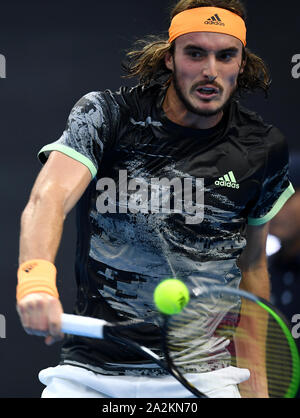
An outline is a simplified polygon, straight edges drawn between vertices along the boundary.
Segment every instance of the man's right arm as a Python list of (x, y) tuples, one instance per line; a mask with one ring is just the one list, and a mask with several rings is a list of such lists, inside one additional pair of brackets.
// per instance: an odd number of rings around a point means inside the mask
[[(22, 214), (21, 221), (19, 264), (35, 259), (45, 260), (54, 264), (56, 256), (61, 240), (64, 221), (67, 215), (76, 204), (88, 186), (91, 180), (91, 174), (88, 168), (81, 163), (59, 152), (53, 151), (50, 155), (48, 160), (36, 180), (28, 202)], [(60, 329), (60, 316), (63, 310), (59, 300), (45, 293), (31, 293), (18, 301), (17, 308), (24, 329), (31, 334), (39, 334), (44, 333), (47, 337), (45, 343), (49, 344), (61, 338)]]

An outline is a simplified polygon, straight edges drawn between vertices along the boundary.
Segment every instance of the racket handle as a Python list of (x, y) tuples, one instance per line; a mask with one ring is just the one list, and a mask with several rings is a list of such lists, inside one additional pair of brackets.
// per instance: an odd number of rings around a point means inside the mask
[(63, 333), (80, 336), (88, 337), (92, 338), (103, 339), (103, 328), (107, 323), (106, 321), (98, 319), (75, 315), (66, 314), (62, 314), (61, 319), (61, 330)]

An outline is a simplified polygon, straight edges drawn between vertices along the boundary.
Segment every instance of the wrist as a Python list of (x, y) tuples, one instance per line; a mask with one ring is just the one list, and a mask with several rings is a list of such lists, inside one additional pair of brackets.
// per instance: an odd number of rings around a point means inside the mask
[(34, 260), (29, 260), (21, 264), (18, 270), (17, 300), (19, 302), (23, 298), (28, 295), (34, 293), (45, 293), (50, 295), (58, 299), (59, 297), (58, 291), (56, 285), (56, 275), (57, 271), (55, 265), (49, 261), (40, 259), (32, 259)]

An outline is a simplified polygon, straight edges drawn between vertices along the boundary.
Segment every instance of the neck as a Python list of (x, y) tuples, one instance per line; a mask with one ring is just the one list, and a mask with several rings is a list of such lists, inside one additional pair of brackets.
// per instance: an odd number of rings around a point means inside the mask
[(179, 98), (175, 90), (173, 83), (171, 83), (167, 91), (163, 104), (163, 110), (167, 118), (178, 125), (190, 128), (203, 130), (212, 128), (218, 124), (221, 120), (223, 116), (223, 111), (221, 111), (215, 115), (209, 116), (199, 115), (195, 113), (190, 112), (185, 106)]

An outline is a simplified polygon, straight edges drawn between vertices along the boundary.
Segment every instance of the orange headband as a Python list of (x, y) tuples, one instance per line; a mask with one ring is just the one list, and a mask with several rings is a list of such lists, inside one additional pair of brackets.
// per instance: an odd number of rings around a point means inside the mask
[(170, 36), (169, 41), (171, 43), (177, 38), (185, 34), (196, 32), (212, 32), (230, 35), (237, 38), (246, 46), (246, 26), (244, 20), (236, 14), (228, 10), (214, 7), (199, 7), (197, 8), (189, 9), (182, 12), (175, 16), (172, 21), (169, 32)]

